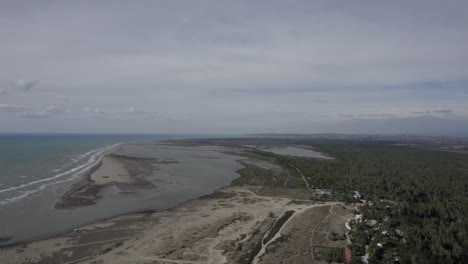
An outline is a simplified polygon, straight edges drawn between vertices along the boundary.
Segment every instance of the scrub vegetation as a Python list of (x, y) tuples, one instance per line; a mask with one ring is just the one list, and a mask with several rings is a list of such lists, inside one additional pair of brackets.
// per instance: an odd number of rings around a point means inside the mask
[(299, 142), (312, 145), (334, 158), (333, 160), (325, 160), (276, 155), (256, 150), (255, 154), (264, 155), (292, 171), (299, 169), (305, 177), (311, 189), (324, 189), (331, 190), (332, 195), (329, 199), (353, 202), (352, 192), (359, 191), (367, 202), (362, 209), (364, 217), (374, 221), (372, 227), (364, 221), (356, 224), (350, 235), (353, 242), (349, 247), (353, 250), (353, 261), (358, 263), (367, 251), (369, 263), (468, 263), (468, 155), (374, 143), (349, 143), (328, 141)]

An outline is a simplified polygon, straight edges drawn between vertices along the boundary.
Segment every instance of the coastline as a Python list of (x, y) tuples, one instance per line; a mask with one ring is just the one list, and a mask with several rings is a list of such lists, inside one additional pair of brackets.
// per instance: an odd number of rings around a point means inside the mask
[(108, 154), (103, 157), (100, 162), (89, 171), (82, 180), (70, 187), (70, 189), (60, 196), (55, 205), (56, 209), (68, 209), (96, 204), (96, 200), (100, 198), (99, 193), (104, 187), (114, 186), (121, 190), (125, 190), (133, 188), (155, 188), (154, 184), (143, 178), (151, 174), (156, 164), (162, 164), (177, 163), (177, 161), (153, 158), (133, 157), (115, 154)]
[[(231, 263), (247, 258), (249, 262), (238, 263), (262, 263), (262, 259), (268, 257), (278, 260), (287, 258), (279, 254), (265, 255), (266, 247), (279, 243), (297, 231), (297, 225), (312, 227), (327, 220), (333, 214), (347, 217), (350, 209), (341, 203), (333, 202), (324, 203), (286, 198), (263, 196), (255, 194), (262, 187), (244, 186), (227, 186), (209, 194), (187, 201), (163, 211), (149, 210), (114, 217), (77, 228), (75, 231), (57, 235), (46, 239), (31, 241), (3, 247), (0, 256), (1, 263), (87, 263), (91, 261), (99, 261), (96, 263), (125, 263), (151, 260), (152, 263)], [(321, 241), (326, 236), (317, 230), (310, 230), (311, 233), (295, 234), (302, 243), (312, 235)], [(344, 224), (327, 222), (333, 228), (344, 228)], [(295, 244), (285, 248), (293, 251), (299, 245)], [(226, 254), (232, 251), (236, 254)], [(285, 218), (285, 213), (290, 215)]]
[[(32, 240), (0, 247), (0, 263), (123, 263), (135, 262), (148, 263), (253, 263), (257, 264), (287, 262), (291, 256), (302, 256), (294, 263), (321, 263), (310, 249), (318, 245), (337, 247), (345, 247), (346, 241), (328, 241), (327, 236), (330, 229), (339, 233), (345, 233), (345, 220), (350, 217), (352, 207), (338, 202), (321, 202), (309, 200), (311, 193), (283, 167), (269, 159), (264, 159), (253, 154), (241, 154), (238, 149), (234, 152), (243, 157), (236, 161), (244, 167), (236, 172), (240, 175), (226, 186), (196, 198), (186, 200), (176, 205), (163, 210), (143, 210), (94, 221), (68, 232), (64, 232), (36, 240)], [(99, 190), (108, 186), (114, 186), (122, 190), (129, 188), (149, 188), (143, 177), (158, 164), (176, 163), (176, 160), (133, 157), (121, 155), (109, 154), (81, 181), (65, 193), (60, 200), (68, 209), (94, 203), (99, 197)]]

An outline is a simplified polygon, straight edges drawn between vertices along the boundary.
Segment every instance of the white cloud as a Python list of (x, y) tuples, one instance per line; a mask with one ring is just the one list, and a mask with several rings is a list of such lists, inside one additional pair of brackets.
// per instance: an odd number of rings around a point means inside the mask
[(345, 114), (341, 113), (337, 115), (340, 117), (345, 118), (352, 118), (356, 115), (350, 114)]
[[(431, 115), (446, 119), (450, 112), (434, 111), (435, 105), (454, 110), (453, 115), (468, 114), (466, 87), (468, 78), (468, 1), (427, 4), (425, 0), (376, 2), (370, 0), (336, 5), (327, 0), (307, 1), (272, 1), (267, 5), (254, 1), (200, 1), (182, 4), (178, 1), (151, 2), (143, 6), (126, 0), (114, 6), (105, 1), (78, 4), (72, 1), (61, 1), (50, 8), (46, 5), (0, 4), (0, 17), (9, 23), (0, 23), (0, 30), (10, 37), (2, 39), (0, 50), (0, 82), (0, 89), (6, 89), (9, 100), (3, 103), (23, 105), (46, 112), (47, 105), (73, 110), (62, 119), (54, 116), (46, 121), (56, 123), (51, 129), (64, 129), (80, 123), (80, 128), (91, 132), (97, 128), (94, 117), (107, 118), (101, 125), (114, 132), (118, 120), (132, 120), (134, 129), (149, 132), (164, 128), (163, 124), (172, 123), (172, 132), (214, 130), (219, 132), (268, 130), (279, 132), (295, 120), (299, 123), (329, 121), (347, 122), (357, 118), (373, 121), (395, 117)], [(35, 89), (36, 81), (20, 79), (13, 85), (9, 82), (23, 77), (40, 80), (40, 89)], [(175, 122), (189, 119), (198, 120), (192, 123)], [(310, 132), (305, 125), (296, 132)], [(283, 9), (281, 16), (271, 15)], [(81, 122), (67, 120), (72, 116)]]
[(432, 112), (427, 110), (425, 111), (414, 111), (409, 114), (420, 115), (430, 115), (431, 113)]
[(383, 113), (385, 114), (359, 114), (358, 117), (365, 118), (392, 118), (396, 117), (395, 115), (391, 114), (387, 114)]
[(0, 111), (7, 112), (13, 112), (11, 113), (22, 112), (25, 108), (25, 107), (21, 105), (11, 104), (0, 104)]
[(44, 112), (52, 114), (56, 114), (65, 112), (65, 110), (54, 105), (51, 105), (47, 107), (44, 111)]
[(83, 110), (82, 111), (87, 113), (98, 114), (104, 114), (104, 111), (101, 109), (97, 107), (85, 107), (81, 109)]
[(181, 117), (174, 116), (162, 114), (156, 113), (153, 115), (153, 119), (157, 121), (164, 121), (181, 122), (193, 120), (191, 118), (183, 116)]
[(50, 114), (43, 111), (39, 111), (41, 112), (24, 112), (19, 116), (26, 118), (44, 118), (50, 116)]
[(55, 98), (63, 101), (70, 101), (70, 98), (66, 96), (62, 95), (56, 95)]
[(31, 90), (37, 83), (36, 81), (32, 80), (28, 80), (20, 79), (15, 82), (14, 85), (15, 88), (20, 90), (27, 91)]

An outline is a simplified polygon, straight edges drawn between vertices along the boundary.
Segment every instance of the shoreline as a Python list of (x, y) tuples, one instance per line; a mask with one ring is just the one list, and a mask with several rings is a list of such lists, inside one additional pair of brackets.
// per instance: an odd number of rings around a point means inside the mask
[(83, 179), (73, 185), (64, 193), (58, 198), (55, 204), (55, 208), (60, 209), (72, 209), (78, 207), (92, 205), (100, 198), (99, 193), (102, 189), (113, 185), (122, 191), (133, 188), (155, 188), (154, 184), (144, 178), (152, 173), (157, 164), (177, 163), (177, 161), (153, 158), (135, 157), (128, 156), (111, 153), (103, 156), (100, 162), (90, 169)]
[(0, 245), (0, 251), (6, 249), (19, 246), (42, 241), (47, 240), (59, 238), (68, 234), (71, 234), (74, 230), (78, 229), (95, 224), (112, 220), (117, 218), (141, 214), (142, 215), (158, 213), (177, 209), (177, 207), (182, 206), (186, 203), (189, 203), (198, 200), (211, 199), (211, 197), (216, 195), (215, 193), (232, 186), (228, 185), (215, 190), (211, 193), (207, 194), (191, 199), (189, 199), (169, 208), (160, 210), (156, 209), (147, 209), (132, 211), (111, 216), (89, 222), (82, 225), (76, 228), (70, 228), (67, 230), (53, 233), (36, 238), (31, 239), (17, 242), (9, 244), (4, 244)]
[[(144, 210), (112, 217), (81, 226), (72, 232), (65, 232), (42, 239), (1, 246), (0, 263), (86, 263), (100, 260), (104, 263), (127, 263), (128, 259), (121, 256), (123, 249), (149, 254), (144, 260), (152, 260), (156, 263), (218, 263), (230, 263), (247, 256), (254, 263), (262, 263), (261, 259), (270, 255), (267, 248), (281, 242), (297, 229), (295, 225), (315, 226), (337, 212), (343, 216), (349, 214), (351, 209), (338, 202), (329, 202), (323, 203), (306, 200), (257, 195), (256, 191), (262, 188), (261, 186), (226, 186), (200, 197), (188, 200), (165, 210)], [(185, 252), (207, 247), (211, 250), (190, 254)], [(345, 228), (343, 224), (328, 223), (335, 228)], [(326, 237), (315, 229), (312, 234)], [(236, 252), (232, 256), (225, 252)], [(276, 254), (273, 258), (282, 258)], [(310, 239), (308, 235), (302, 239)], [(139, 262), (139, 258), (131, 261)], [(238, 244), (236, 250), (233, 244)]]
[[(123, 213), (82, 225), (74, 230), (69, 230), (36, 239), (0, 246), (0, 262), (5, 263), (116, 263), (140, 262), (161, 263), (249, 263), (262, 264), (265, 259), (269, 259), (266, 263), (274, 263), (287, 261), (289, 256), (300, 250), (299, 256), (307, 256), (307, 261), (298, 263), (322, 263), (320, 260), (309, 262), (310, 258), (315, 258), (308, 247), (313, 248), (317, 245), (344, 247), (347, 241), (327, 241), (327, 231), (322, 227), (341, 233), (345, 232), (345, 220), (350, 217), (351, 207), (340, 202), (320, 202), (310, 200), (310, 193), (293, 180), (284, 166), (248, 154), (237, 160), (244, 167), (237, 171), (239, 177), (231, 181), (231, 183), (212, 192), (180, 203), (162, 210), (154, 209)], [(175, 163), (176, 161), (164, 159), (144, 158), (108, 154), (85, 177), (62, 196), (63, 201), (69, 200), (66, 209), (85, 205), (89, 200), (96, 201), (100, 189), (110, 186), (138, 188), (132, 185), (148, 172), (147, 168), (136, 170), (140, 165), (149, 166), (153, 170), (155, 165), (163, 163)], [(272, 176), (274, 181), (283, 180), (282, 187), (259, 184), (253, 181), (256, 177), (252, 173), (264, 178)], [(289, 237), (296, 237), (295, 241), (288, 241)], [(83, 193), (92, 195), (79, 197)], [(108, 175), (111, 171), (117, 176)], [(83, 200), (72, 200), (77, 197)]]
[[(91, 207), (100, 203), (100, 199), (106, 198), (109, 194), (122, 196), (129, 194), (132, 198), (137, 196), (140, 190), (149, 194), (144, 189), (165, 187), (173, 188), (172, 180), (162, 181), (159, 180), (159, 164), (174, 164), (179, 162), (164, 155), (153, 156), (150, 154), (147, 156), (132, 156), (126, 152), (121, 152), (121, 147), (102, 156), (84, 173), (80, 177), (77, 182), (71, 184), (64, 190), (58, 191), (56, 198), (50, 201), (47, 205), (59, 214), (63, 211), (70, 211), (64, 214), (74, 214), (73, 210), (87, 210), (87, 206)], [(100, 214), (96, 217), (82, 217), (86, 220), (71, 224), (61, 224), (61, 228), (45, 228), (44, 231), (29, 233), (26, 235), (21, 234), (16, 237), (15, 233), (7, 233), (4, 237), (0, 237), (0, 249), (6, 247), (34, 241), (47, 239), (58, 235), (62, 235), (72, 231), (77, 227), (90, 224), (99, 221), (128, 214), (156, 210), (166, 210), (183, 202), (192, 199), (198, 198), (199, 196), (208, 195), (220, 187), (225, 187), (228, 183), (212, 188), (208, 188), (206, 191), (198, 192), (197, 196), (181, 194), (184, 198), (168, 201), (168, 206), (163, 202), (154, 201), (156, 203), (145, 202), (145, 206), (128, 207), (122, 210), (118, 210), (105, 214)], [(124, 163), (125, 169), (130, 171), (130, 177), (125, 181), (113, 181), (111, 177), (107, 178), (108, 182), (104, 183), (100, 181), (97, 184), (91, 176), (104, 167), (108, 167), (109, 164), (102, 161), (109, 157), (119, 160), (119, 163)], [(152, 141), (139, 141), (136, 145), (152, 145), (194, 147), (205, 145), (196, 143), (194, 144), (179, 140), (160, 140)], [(122, 142), (118, 144), (128, 144), (132, 145), (136, 143), (132, 142)], [(162, 198), (172, 194), (165, 192)], [(146, 176), (150, 176), (151, 182), (145, 179)], [(20, 232), (24, 232), (22, 227), (18, 225)], [(162, 173), (161, 176), (166, 177), (166, 173)], [(211, 157), (201, 157), (207, 159)], [(42, 229), (39, 225), (37, 229)], [(153, 180), (154, 176), (158, 179)], [(78, 214), (77, 217), (82, 218)]]

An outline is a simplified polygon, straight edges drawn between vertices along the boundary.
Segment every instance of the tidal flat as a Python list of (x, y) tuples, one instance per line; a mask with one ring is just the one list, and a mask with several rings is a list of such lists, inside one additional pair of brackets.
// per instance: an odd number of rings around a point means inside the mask
[(60, 189), (45, 190), (23, 200), (0, 207), (1, 221), (1, 232), (0, 237), (9, 238), (4, 240), (2, 245), (14, 244), (25, 241), (40, 239), (67, 232), (81, 226), (100, 220), (123, 214), (145, 210), (165, 210), (183, 202), (212, 192), (217, 189), (230, 184), (231, 181), (239, 176), (236, 171), (242, 168), (241, 164), (236, 161), (242, 157), (224, 153), (228, 149), (218, 146), (175, 144), (171, 142), (148, 141), (150, 142), (125, 143), (113, 152), (106, 155), (96, 167), (91, 169), (86, 176)]

